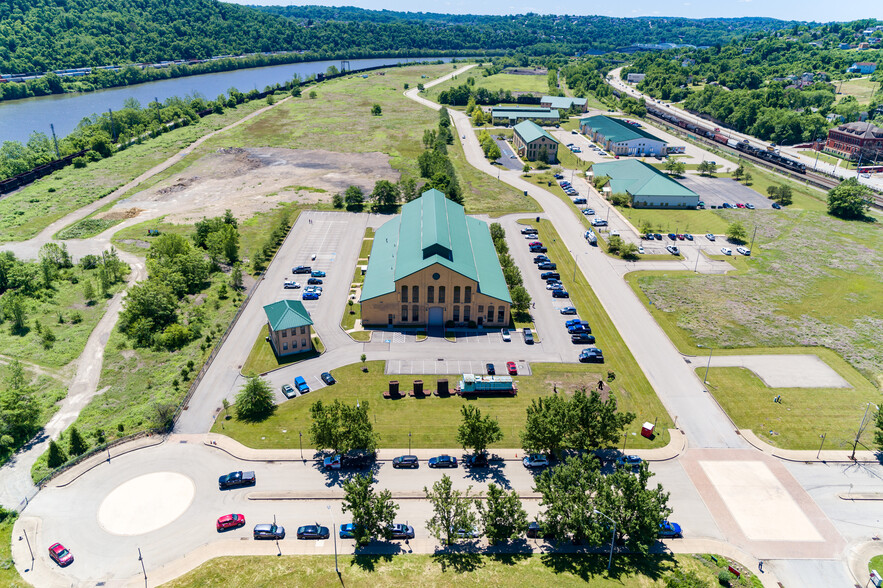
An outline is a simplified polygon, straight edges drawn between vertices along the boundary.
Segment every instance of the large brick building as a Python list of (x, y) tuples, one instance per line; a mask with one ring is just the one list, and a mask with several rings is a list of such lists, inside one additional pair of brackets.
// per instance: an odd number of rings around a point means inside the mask
[(547, 132), (532, 121), (524, 121), (513, 127), (513, 143), (519, 156), (530, 161), (540, 159), (550, 163), (557, 163), (558, 142)]
[(864, 158), (876, 158), (883, 157), (883, 129), (868, 122), (850, 122), (829, 130), (825, 150), (830, 151), (847, 158), (858, 159), (860, 155)]
[(360, 299), (363, 325), (442, 327), (445, 323), (466, 324), (473, 322), (478, 325), (504, 327), (509, 324), (511, 301), (487, 223), (467, 216), (462, 206), (446, 198), (440, 191), (432, 189), (402, 207), (401, 214), (388, 221), (376, 231)]

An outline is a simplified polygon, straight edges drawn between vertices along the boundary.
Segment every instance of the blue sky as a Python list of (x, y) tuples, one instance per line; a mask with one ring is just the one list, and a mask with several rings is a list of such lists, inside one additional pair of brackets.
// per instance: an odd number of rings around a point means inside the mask
[(651, 16), (680, 16), (694, 18), (720, 17), (763, 16), (786, 20), (793, 19), (805, 21), (848, 21), (866, 18), (875, 18), (883, 20), (883, 2), (879, 0), (848, 0), (837, 2), (826, 0), (672, 0), (668, 1), (632, 0), (628, 2), (588, 2), (584, 0), (551, 0), (540, 2), (533, 0), (485, 0), (481, 2), (462, 0), (444, 0), (424, 3), (411, 0), (349, 0), (341, 2), (294, 1), (288, 0), (234, 0), (242, 4), (307, 5), (355, 6), (368, 9), (384, 9), (400, 11), (421, 11), (448, 13), (519, 14), (528, 12), (564, 14), (591, 14), (622, 17)]

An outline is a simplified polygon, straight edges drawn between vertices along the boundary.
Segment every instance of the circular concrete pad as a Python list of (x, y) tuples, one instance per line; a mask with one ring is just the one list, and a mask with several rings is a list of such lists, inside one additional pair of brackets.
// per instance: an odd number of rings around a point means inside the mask
[(120, 485), (106, 496), (98, 510), (98, 521), (101, 527), (110, 533), (117, 535), (141, 535), (158, 529), (172, 522), (184, 513), (193, 501), (195, 494), (195, 485), (190, 478), (182, 474), (170, 472), (157, 472), (134, 478)]

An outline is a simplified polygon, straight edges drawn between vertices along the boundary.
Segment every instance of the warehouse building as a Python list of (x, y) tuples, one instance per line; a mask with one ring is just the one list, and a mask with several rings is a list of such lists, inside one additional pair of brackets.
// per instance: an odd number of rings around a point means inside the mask
[(575, 106), (581, 112), (587, 112), (587, 98), (567, 97), (543, 96), (541, 99), (540, 106), (545, 108), (563, 110), (568, 110)]
[(560, 118), (559, 113), (557, 109), (532, 107), (494, 107), (491, 111), (493, 124), (500, 124), (513, 126), (525, 120), (530, 120), (539, 124), (548, 125), (558, 125)]
[(547, 132), (532, 121), (525, 121), (518, 124), (514, 127), (513, 143), (520, 158), (532, 161), (539, 159), (551, 163), (557, 163), (557, 156), (558, 142)]
[(509, 325), (511, 300), (487, 223), (466, 216), (464, 207), (448, 199), (438, 190), (432, 189), (402, 207), (401, 213), (381, 226), (375, 234), (360, 300), (363, 324), (405, 327), (442, 327), (446, 324), (503, 327)]
[(593, 164), (589, 174), (592, 178), (606, 176), (609, 180), (602, 190), (607, 195), (621, 193), (629, 196), (631, 206), (638, 208), (695, 208), (700, 200), (699, 195), (650, 165), (634, 159)]
[(619, 119), (599, 115), (586, 118), (580, 120), (580, 131), (596, 142), (600, 144), (608, 151), (616, 155), (641, 156), (662, 156), (666, 154), (667, 142), (647, 132), (635, 125)]

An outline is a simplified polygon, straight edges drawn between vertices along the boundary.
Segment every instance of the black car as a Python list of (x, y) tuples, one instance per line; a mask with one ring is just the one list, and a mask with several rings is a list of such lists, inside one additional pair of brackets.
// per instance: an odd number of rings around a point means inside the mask
[(332, 385), (336, 383), (336, 381), (333, 377), (329, 372), (325, 372), (320, 375), (323, 382), (327, 385)]
[(662, 239), (662, 235), (658, 233), (655, 233), (654, 236), (655, 239), (661, 241)]
[(451, 456), (446, 455), (442, 455), (436, 457), (430, 458), (428, 464), (430, 468), (457, 468), (457, 462), (456, 458)]
[(411, 455), (405, 455), (403, 456), (399, 456), (394, 458), (392, 462), (393, 468), (419, 468), (419, 460), (417, 456)]
[(480, 453), (478, 454), (472, 454), (468, 455), (465, 459), (465, 466), (472, 468), (480, 468), (489, 466), (489, 462), (488, 457), (486, 453)]
[(548, 249), (544, 246), (532, 246), (528, 249), (533, 253), (546, 253)]
[(543, 262), (539, 264), (538, 265), (538, 269), (543, 270), (555, 270), (557, 269), (557, 265), (555, 263), (551, 262)]
[(495, 367), (493, 363), (487, 363), (486, 366), (487, 375), (495, 375)]
[(571, 339), (572, 343), (577, 344), (595, 344), (595, 337), (587, 333), (575, 333), (571, 335)]
[(254, 527), (253, 534), (253, 538), (257, 540), (267, 539), (274, 540), (280, 540), (285, 538), (285, 528), (274, 524), (259, 524)]
[(544, 280), (557, 279), (555, 280), (560, 279), (560, 274), (556, 272), (545, 272), (541, 274), (540, 278)]
[(781, 209), (781, 205), (777, 202), (775, 202), (772, 204), (772, 208), (777, 209)]
[(412, 526), (404, 524), (394, 524), (390, 526), (391, 538), (395, 540), (412, 539), (416, 536)]
[(603, 363), (604, 360), (602, 351), (597, 348), (585, 348), (579, 355), (579, 361), (583, 363), (590, 362), (596, 362)]
[(533, 263), (537, 264), (550, 261), (550, 259), (545, 255), (539, 255), (534, 258)]
[(555, 298), (569, 298), (569, 294), (567, 291), (563, 290), (552, 290), (552, 297)]
[(295, 274), (309, 274), (313, 271), (312, 270), (310, 266), (297, 266), (292, 269), (292, 273)]
[(310, 285), (319, 285), (323, 284), (323, 280), (319, 278), (314, 278), (312, 277), (307, 280), (307, 284)]
[(330, 532), (328, 527), (317, 525), (300, 526), (297, 531), (297, 539), (301, 539), (305, 540), (310, 539), (326, 539), (330, 537)]

